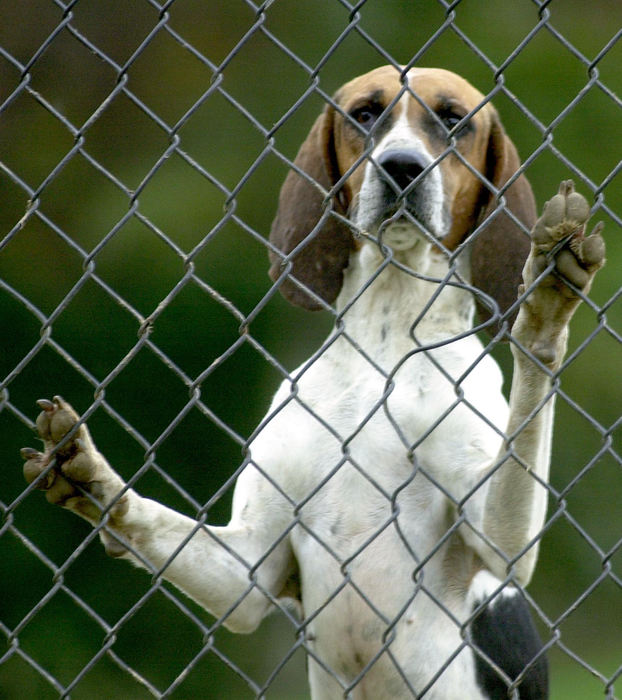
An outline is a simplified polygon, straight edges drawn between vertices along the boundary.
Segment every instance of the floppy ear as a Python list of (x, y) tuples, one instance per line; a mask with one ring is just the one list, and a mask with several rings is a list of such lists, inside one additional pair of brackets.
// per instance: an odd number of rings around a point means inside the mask
[[(471, 276), (473, 285), (495, 299), (502, 314), (516, 301), (518, 288), (522, 280), (522, 270), (530, 248), (530, 239), (504, 210), (495, 214), (499, 203), (491, 193), (484, 203), (480, 220), (481, 228), (471, 243)], [(506, 134), (495, 113), (488, 146), (487, 157), (487, 177), (498, 190), (520, 168), (520, 161), (515, 147)], [(535, 201), (530, 185), (525, 176), (521, 175), (504, 193), (507, 208), (530, 231), (536, 219)], [(491, 318), (491, 311), (478, 301), (479, 316), (483, 322)], [(499, 323), (489, 326), (489, 333), (494, 334), (499, 328)], [(513, 315), (508, 321), (510, 328), (514, 319)]]
[[(343, 271), (348, 263), (350, 253), (353, 247), (353, 238), (349, 228), (330, 213), (325, 213), (324, 196), (319, 186), (327, 191), (331, 189), (339, 177), (333, 137), (334, 109), (328, 105), (314, 124), (307, 138), (301, 147), (293, 163), (313, 180), (307, 180), (292, 169), (288, 174), (280, 192), (278, 209), (270, 233), (270, 242), (286, 256), (302, 244), (291, 260), (293, 266), (287, 279), (282, 282), (280, 290), (290, 302), (311, 310), (316, 310), (324, 308), (290, 278), (294, 278), (312, 291), (327, 303), (333, 303), (342, 287)], [(277, 280), (283, 272), (283, 257), (270, 250), (271, 267), (269, 273), (273, 280)], [(344, 215), (347, 205), (341, 202), (341, 196), (332, 200), (332, 209)], [(325, 220), (317, 227), (323, 214)]]

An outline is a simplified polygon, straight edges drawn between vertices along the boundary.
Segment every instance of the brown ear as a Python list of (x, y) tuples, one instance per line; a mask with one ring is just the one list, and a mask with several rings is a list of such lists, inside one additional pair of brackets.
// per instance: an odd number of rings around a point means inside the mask
[[(518, 288), (522, 280), (522, 271), (530, 246), (529, 238), (524, 231), (505, 211), (510, 210), (529, 232), (535, 223), (536, 217), (535, 201), (530, 184), (522, 174), (503, 194), (506, 201), (505, 209), (498, 212), (499, 202), (492, 193), (484, 203), (480, 222), (481, 226), (471, 243), (471, 275), (473, 285), (495, 299), (502, 314), (516, 301)], [(487, 178), (498, 190), (520, 169), (520, 161), (515, 147), (506, 134), (497, 116), (495, 115), (488, 146), (487, 159)], [(479, 315), (482, 322), (489, 320), (493, 311), (478, 300)], [(490, 334), (496, 333), (501, 325), (497, 322), (488, 327)], [(510, 328), (514, 319), (514, 315), (507, 320)]]
[(339, 178), (333, 139), (334, 109), (328, 105), (315, 123), (293, 162), (299, 169), (308, 175), (310, 180), (290, 169), (280, 193), (278, 210), (270, 231), (270, 241), (283, 255), (270, 251), (270, 276), (275, 281), (280, 278), (288, 263), (283, 259), (299, 246), (291, 261), (293, 266), (288, 275), (281, 283), (280, 290), (290, 302), (311, 310), (325, 308), (292, 279), (299, 282), (329, 304), (335, 300), (342, 286), (343, 271), (347, 265), (353, 245), (353, 239), (349, 228), (338, 220), (326, 207), (345, 216), (345, 209), (337, 199), (333, 197), (332, 206), (324, 203), (326, 198), (322, 190), (329, 191)]

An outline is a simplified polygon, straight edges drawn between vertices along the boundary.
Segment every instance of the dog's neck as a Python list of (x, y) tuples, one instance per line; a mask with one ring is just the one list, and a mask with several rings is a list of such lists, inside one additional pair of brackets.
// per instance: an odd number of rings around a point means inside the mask
[[(395, 350), (390, 354), (406, 352), (418, 343), (432, 343), (455, 337), (473, 327), (474, 303), (471, 293), (455, 285), (457, 277), (449, 277), (449, 284), (442, 284), (447, 279), (449, 269), (446, 256), (434, 249), (431, 243), (421, 237), (412, 248), (393, 252), (393, 262), (389, 262), (375, 243), (367, 241), (352, 255), (344, 276), (343, 288), (337, 300), (337, 310), (343, 317), (346, 334), (367, 351), (378, 345), (378, 338), (383, 348), (382, 353), (386, 356), (387, 344)], [(469, 271), (461, 269), (459, 273), (464, 280)]]

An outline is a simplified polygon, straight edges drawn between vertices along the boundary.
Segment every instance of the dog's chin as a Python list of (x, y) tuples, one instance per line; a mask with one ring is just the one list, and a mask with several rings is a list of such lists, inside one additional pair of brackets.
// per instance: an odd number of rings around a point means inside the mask
[(380, 244), (386, 245), (397, 251), (407, 251), (424, 242), (429, 242), (434, 239), (441, 240), (444, 234), (442, 229), (446, 229), (444, 215), (430, 216), (430, 212), (418, 211), (416, 207), (399, 208), (393, 204), (368, 209), (365, 217), (359, 209), (354, 220), (358, 227), (363, 231), (377, 238)]
[(405, 251), (415, 247), (420, 243), (428, 241), (428, 237), (424, 232), (422, 226), (417, 225), (416, 221), (412, 221), (404, 218), (391, 223), (386, 226), (379, 226), (377, 235), (380, 243), (390, 246), (394, 251)]

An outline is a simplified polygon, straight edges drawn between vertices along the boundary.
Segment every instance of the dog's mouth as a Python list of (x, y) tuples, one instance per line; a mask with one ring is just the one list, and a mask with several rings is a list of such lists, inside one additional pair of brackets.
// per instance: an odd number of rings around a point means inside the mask
[(405, 194), (396, 195), (392, 189), (383, 182), (382, 186), (383, 192), (379, 194), (374, 216), (370, 218), (366, 231), (378, 237), (379, 241), (390, 246), (396, 250), (407, 250), (422, 240), (441, 240), (448, 230), (448, 218), (443, 208), (430, 193), (424, 183)]

